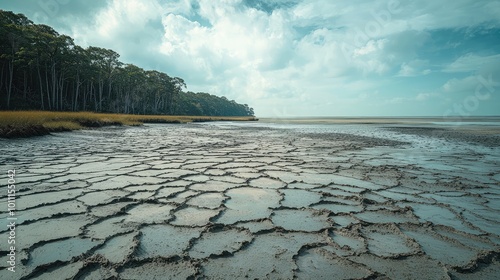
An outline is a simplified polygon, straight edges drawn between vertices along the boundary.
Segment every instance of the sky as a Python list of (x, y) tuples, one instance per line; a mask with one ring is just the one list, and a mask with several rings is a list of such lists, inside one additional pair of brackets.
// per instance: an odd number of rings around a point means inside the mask
[(354, 0), (346, 1), (324, 0), (126, 0), (26, 0), (22, 1), (0, 0), (0, 9), (22, 13), (35, 22), (50, 25), (59, 33), (69, 35), (82, 47), (95, 46), (112, 49), (119, 53), (122, 62), (134, 64), (147, 70), (158, 70), (184, 79), (189, 91), (206, 92), (249, 104), (259, 117), (337, 116), (434, 116), (438, 117), (500, 115), (500, 0)]

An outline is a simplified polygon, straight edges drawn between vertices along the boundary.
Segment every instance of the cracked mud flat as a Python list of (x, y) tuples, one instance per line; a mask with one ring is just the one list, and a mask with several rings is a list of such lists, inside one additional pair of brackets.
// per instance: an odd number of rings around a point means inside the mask
[[(486, 142), (474, 137), (431, 137), (420, 129), (389, 128), (382, 125), (229, 124), (149, 125), (142, 127), (97, 129), (18, 140), (1, 140), (0, 161), (5, 170), (15, 168), (17, 185), (16, 273), (7, 271), (7, 238), (0, 242), (0, 279), (324, 279), (497, 279), (500, 275), (500, 173), (500, 148), (492, 142), (490, 133)], [(2, 220), (7, 221), (6, 191), (0, 203)], [(8, 233), (4, 226), (0, 234), (5, 237)]]

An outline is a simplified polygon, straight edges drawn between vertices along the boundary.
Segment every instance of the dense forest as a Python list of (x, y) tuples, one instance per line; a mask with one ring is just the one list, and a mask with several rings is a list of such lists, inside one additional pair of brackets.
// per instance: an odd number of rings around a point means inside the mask
[(123, 63), (119, 59), (119, 54), (112, 50), (92, 46), (85, 48), (76, 45), (71, 37), (57, 33), (53, 28), (42, 24), (35, 24), (22, 14), (0, 10), (0, 110), (23, 110), (30, 109), (60, 111), (84, 111), (141, 114), (196, 115), (219, 116), (249, 116), (254, 115), (253, 109), (247, 105), (238, 104), (233, 100), (204, 93), (185, 92), (186, 85), (183, 79), (178, 77), (171, 77), (165, 73), (153, 70), (145, 70), (135, 65)]

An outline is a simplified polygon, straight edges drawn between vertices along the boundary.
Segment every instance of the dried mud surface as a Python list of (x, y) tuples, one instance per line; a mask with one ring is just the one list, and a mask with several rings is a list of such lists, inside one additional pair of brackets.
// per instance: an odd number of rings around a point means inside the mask
[(473, 143), (478, 145), (482, 145), (490, 147), (498, 147), (500, 142), (500, 130), (497, 126), (489, 127), (471, 127), (464, 129), (464, 126), (455, 125), (455, 127), (411, 127), (405, 126), (401, 127), (397, 126), (392, 127), (389, 129), (399, 132), (423, 136), (424, 135), (437, 138), (452, 139), (457, 141)]
[[(6, 169), (15, 168), (17, 172), (17, 268), (15, 273), (7, 271), (7, 242), (0, 242), (0, 279), (497, 279), (500, 274), (500, 149), (481, 140), (471, 145), (419, 134), (415, 129), (387, 129), (374, 125), (285, 129), (281, 127), (242, 124), (234, 125), (191, 124), (187, 125), (151, 125), (129, 128), (111, 128), (56, 134), (36, 138), (1, 141), (0, 164)], [(7, 221), (6, 191), (0, 203), (2, 220)], [(8, 231), (3, 227), (0, 234), (6, 236)]]

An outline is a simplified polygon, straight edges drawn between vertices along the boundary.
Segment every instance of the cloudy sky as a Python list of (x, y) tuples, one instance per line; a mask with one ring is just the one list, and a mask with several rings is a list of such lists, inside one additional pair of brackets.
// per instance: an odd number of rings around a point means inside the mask
[(22, 1), (0, 0), (0, 9), (23, 13), (36, 23), (48, 24), (59, 32), (73, 37), (76, 43), (85, 47), (90, 45), (113, 49), (120, 53), (122, 62), (135, 64), (145, 69), (156, 69), (184, 79), (190, 91), (203, 91), (233, 99), (240, 103), (249, 103), (259, 117), (323, 116), (437, 116), (500, 115), (500, 1), (490, 0), (352, 0), (348, 1), (322, 0), (109, 0), (26, 0)]

